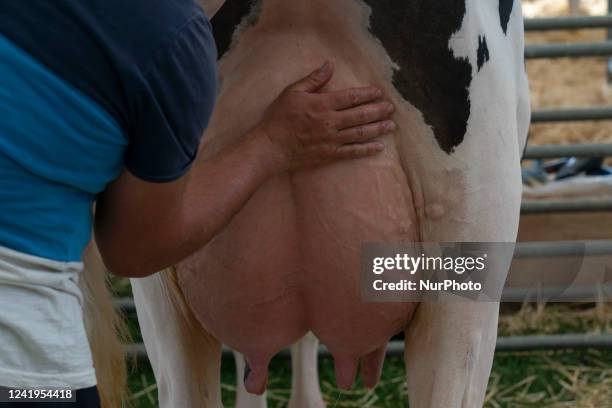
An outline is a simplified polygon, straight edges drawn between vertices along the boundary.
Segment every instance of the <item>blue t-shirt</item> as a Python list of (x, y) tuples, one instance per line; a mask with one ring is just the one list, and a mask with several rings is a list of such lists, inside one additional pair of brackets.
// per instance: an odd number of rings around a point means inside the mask
[(91, 236), (92, 204), (98, 194), (126, 168), (135, 176), (150, 182), (172, 181), (186, 173), (195, 159), (201, 137), (212, 113), (217, 86), (216, 49), (209, 20), (193, 0), (120, 0), (13, 0), (0, 2), (0, 245), (29, 254), (60, 261), (78, 261)]

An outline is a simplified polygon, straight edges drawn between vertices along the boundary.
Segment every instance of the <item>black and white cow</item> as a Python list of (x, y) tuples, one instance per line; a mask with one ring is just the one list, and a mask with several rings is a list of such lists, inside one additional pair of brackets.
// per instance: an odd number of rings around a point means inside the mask
[[(351, 385), (360, 362), (363, 381), (371, 387), (378, 381), (387, 340), (392, 334), (404, 330), (406, 341), (405, 355), (411, 408), (482, 407), (496, 340), (498, 303), (445, 302), (413, 304), (364, 304), (359, 298), (359, 248), (363, 241), (407, 240), (425, 242), (479, 241), (515, 242), (521, 197), (520, 159), (525, 144), (530, 115), (529, 94), (524, 62), (523, 23), (519, 1), (507, 0), (201, 0), (212, 20), (220, 54), (221, 89), (216, 110), (205, 137), (204, 154), (212, 154), (243, 135), (282, 89), (325, 59), (332, 59), (337, 69), (329, 90), (371, 84), (381, 87), (396, 107), (397, 132), (384, 139), (387, 148), (381, 156), (270, 179), (216, 239), (173, 270), (132, 282), (142, 333), (156, 375), (161, 407), (221, 407), (219, 374), (221, 341), (243, 354), (247, 362), (246, 389), (259, 394), (264, 392), (269, 359), (276, 353), (307, 335), (294, 349), (294, 383), (291, 407), (323, 406), (316, 373), (316, 337), (329, 348), (335, 358), (337, 382), (344, 387)], [(239, 405), (264, 406), (262, 397), (249, 397), (241, 387)]]

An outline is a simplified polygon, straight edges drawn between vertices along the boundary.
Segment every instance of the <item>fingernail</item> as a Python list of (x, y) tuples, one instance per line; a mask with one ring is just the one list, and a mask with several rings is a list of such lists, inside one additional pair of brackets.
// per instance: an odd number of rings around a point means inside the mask
[(394, 112), (395, 108), (393, 104), (389, 103), (388, 102), (386, 110), (390, 113)]
[(385, 146), (386, 147), (384, 143), (377, 143), (375, 146), (378, 151), (382, 151), (385, 150)]
[(379, 98), (383, 96), (383, 91), (381, 89), (377, 89), (375, 94), (377, 98), (378, 97)]
[(331, 63), (328, 61), (327, 61), (320, 67), (319, 71), (322, 73), (327, 73), (331, 67)]
[(393, 121), (387, 121), (385, 124), (385, 129), (388, 131), (394, 131), (397, 127), (396, 123)]

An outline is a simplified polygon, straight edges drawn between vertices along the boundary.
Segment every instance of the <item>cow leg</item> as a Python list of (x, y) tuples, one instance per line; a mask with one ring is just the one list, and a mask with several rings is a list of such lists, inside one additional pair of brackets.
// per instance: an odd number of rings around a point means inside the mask
[(321, 408), (326, 406), (320, 389), (318, 371), (318, 352), (319, 340), (310, 332), (299, 341), (291, 347), (292, 369), (292, 385), (290, 402), (288, 408)]
[(193, 316), (185, 303), (172, 272), (161, 272), (146, 278), (131, 280), (132, 288), (137, 311), (139, 324), (147, 352), (157, 381), (159, 404), (160, 408), (222, 408), (220, 380), (221, 345), (215, 338), (205, 331)]
[(406, 340), (405, 357), (410, 408), (482, 408), (492, 363), (496, 339), (499, 304), (491, 302), (478, 302), (459, 301), (442, 303), (421, 303), (412, 322), (405, 332)]
[(241, 353), (234, 351), (234, 356), (236, 368), (237, 378), (236, 403), (237, 408), (267, 408), (267, 401), (266, 392), (262, 395), (256, 395), (248, 393), (245, 387), (244, 382), (246, 368), (246, 364), (244, 356)]

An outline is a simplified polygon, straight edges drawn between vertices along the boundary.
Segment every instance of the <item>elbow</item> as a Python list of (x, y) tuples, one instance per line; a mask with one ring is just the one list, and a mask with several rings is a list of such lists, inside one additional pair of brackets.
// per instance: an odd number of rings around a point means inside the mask
[(145, 268), (140, 265), (127, 262), (117, 261), (119, 262), (112, 262), (104, 260), (106, 266), (109, 272), (117, 276), (128, 278), (144, 278), (155, 274), (158, 270), (151, 268)]
[(172, 238), (173, 234), (168, 234), (166, 230), (139, 228), (102, 228), (103, 225), (98, 224), (95, 230), (95, 237), (102, 260), (108, 271), (115, 275), (128, 278), (142, 278), (147, 277), (172, 266), (181, 260), (182, 251), (177, 251), (175, 242)]
[(142, 262), (127, 254), (120, 255), (116, 254), (111, 255), (102, 253), (102, 259), (108, 271), (115, 275), (126, 278), (143, 278), (154, 274), (159, 271), (155, 268), (147, 267), (144, 262)]
[(99, 241), (97, 242), (102, 260), (107, 270), (111, 273), (118, 276), (128, 278), (143, 278), (154, 274), (163, 268), (153, 265), (146, 257), (141, 255), (130, 245), (123, 243), (106, 243)]

